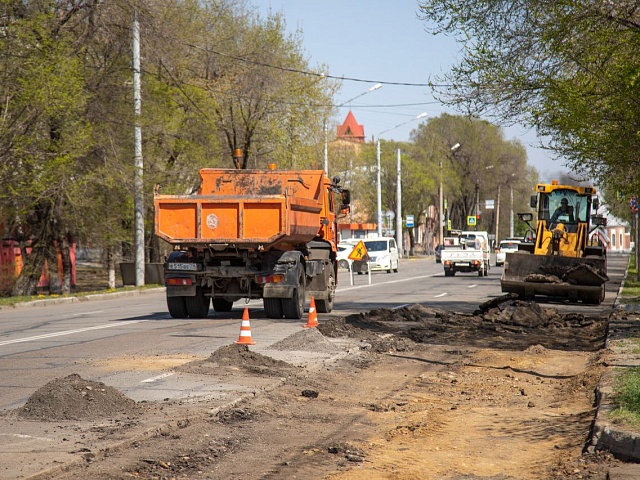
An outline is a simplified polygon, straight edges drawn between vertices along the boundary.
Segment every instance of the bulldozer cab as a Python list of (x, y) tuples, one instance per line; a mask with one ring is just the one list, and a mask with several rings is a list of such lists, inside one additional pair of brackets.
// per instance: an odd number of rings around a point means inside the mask
[(537, 195), (532, 197), (532, 206), (537, 207), (538, 219), (535, 253), (540, 254), (550, 254), (579, 257), (583, 256), (589, 229), (589, 221), (592, 205), (592, 196), (596, 191), (591, 187), (583, 187), (560, 185), (555, 182), (551, 184), (537, 184)]

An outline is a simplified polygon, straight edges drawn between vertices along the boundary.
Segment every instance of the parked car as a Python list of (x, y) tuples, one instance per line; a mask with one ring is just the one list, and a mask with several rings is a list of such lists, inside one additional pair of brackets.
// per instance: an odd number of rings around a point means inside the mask
[(360, 274), (367, 272), (370, 266), (372, 272), (377, 271), (398, 272), (399, 264), (399, 254), (395, 239), (392, 237), (376, 237), (364, 239), (364, 243), (369, 257), (369, 262), (361, 261), (354, 261), (352, 265), (354, 271)]
[(435, 249), (435, 259), (436, 263), (441, 263), (441, 252), (444, 247), (442, 246), (444, 245), (438, 245)]
[(500, 266), (504, 264), (506, 256), (506, 253), (512, 253), (518, 251), (520, 241), (511, 239), (502, 240), (496, 250), (496, 266)]

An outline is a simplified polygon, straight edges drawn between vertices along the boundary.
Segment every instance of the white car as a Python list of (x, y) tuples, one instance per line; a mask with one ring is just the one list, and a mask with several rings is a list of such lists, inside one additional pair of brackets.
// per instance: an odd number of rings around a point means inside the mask
[(394, 237), (374, 237), (364, 239), (364, 244), (369, 258), (369, 262), (359, 261), (353, 262), (353, 270), (359, 274), (367, 272), (370, 266), (372, 272), (377, 271), (398, 272), (399, 264), (399, 254)]
[(341, 268), (351, 270), (351, 265), (353, 261), (348, 258), (349, 255), (358, 241), (354, 241), (350, 240), (342, 241), (337, 245), (337, 255), (338, 267)]
[(504, 240), (501, 241), (497, 250), (496, 251), (496, 266), (500, 266), (504, 264), (506, 257), (506, 253), (512, 253), (518, 251), (518, 247), (520, 242), (516, 240)]

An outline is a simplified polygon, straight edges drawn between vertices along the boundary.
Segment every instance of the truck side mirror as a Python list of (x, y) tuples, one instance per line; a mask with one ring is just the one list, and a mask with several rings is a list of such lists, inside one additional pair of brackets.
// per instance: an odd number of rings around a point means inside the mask
[(595, 197), (592, 202), (592, 208), (596, 211), (598, 210), (600, 205), (598, 197)]
[(530, 198), (530, 207), (535, 209), (536, 207), (537, 209), (537, 195), (532, 195)]
[(351, 202), (350, 199), (350, 191), (345, 189), (343, 189), (341, 193), (341, 202), (342, 204), (341, 209), (349, 206)]
[(606, 218), (600, 215), (592, 215), (591, 217), (591, 221), (592, 225), (597, 226), (606, 226), (607, 222)]
[(529, 222), (533, 219), (533, 215), (530, 213), (518, 213), (517, 215), (520, 221)]

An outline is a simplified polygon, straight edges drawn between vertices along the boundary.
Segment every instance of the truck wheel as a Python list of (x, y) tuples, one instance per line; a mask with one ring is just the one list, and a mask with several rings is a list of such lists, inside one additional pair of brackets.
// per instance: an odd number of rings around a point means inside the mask
[(484, 274), (485, 277), (489, 275), (490, 266), (488, 261), (485, 265)]
[(264, 298), (263, 302), (266, 315), (269, 318), (275, 319), (279, 319), (283, 317), (282, 302), (280, 298)]
[(229, 312), (231, 311), (234, 303), (223, 298), (214, 298), (212, 301), (213, 307), (216, 312)]
[(451, 270), (444, 270), (445, 275), (446, 277), (450, 277), (455, 275), (455, 271)]
[(282, 298), (282, 309), (285, 318), (292, 319), (302, 319), (304, 312), (305, 290), (305, 285), (304, 272), (300, 271), (298, 279), (297, 286), (294, 291), (292, 298)]
[(485, 270), (484, 266), (482, 267), (478, 270), (478, 275), (479, 277), (483, 277), (484, 276), (484, 272)]
[(188, 316), (185, 299), (185, 297), (167, 297), (167, 304), (170, 315), (173, 318), (187, 318)]
[(330, 275), (329, 280), (327, 287), (328, 299), (323, 299), (315, 300), (316, 307), (317, 313), (330, 313), (333, 309), (335, 293), (335, 280), (333, 276), (334, 275)]
[(398, 273), (399, 269), (399, 261), (400, 260), (396, 261), (396, 265), (393, 271), (395, 272), (393, 273)]
[(210, 297), (205, 296), (202, 286), (196, 286), (196, 295), (192, 297), (184, 297), (186, 301), (186, 307), (189, 317), (194, 319), (199, 318), (205, 318), (208, 316)]

